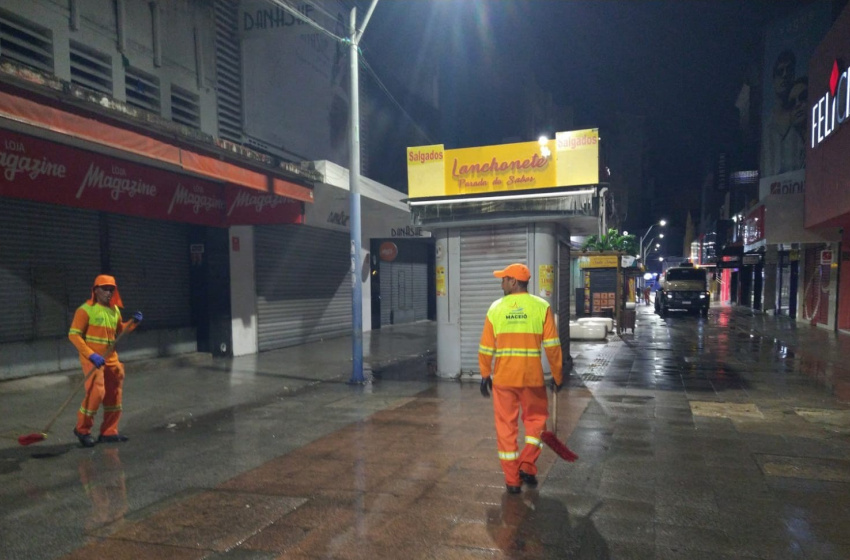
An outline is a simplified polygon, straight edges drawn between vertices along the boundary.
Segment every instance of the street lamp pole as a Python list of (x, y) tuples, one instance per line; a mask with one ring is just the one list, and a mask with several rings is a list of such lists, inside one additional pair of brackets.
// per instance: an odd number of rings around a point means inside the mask
[[(645, 265), (645, 257), (643, 249), (645, 239), (646, 239), (654, 227), (659, 226), (664, 227), (667, 222), (662, 219), (657, 223), (651, 225), (647, 231), (641, 238), (639, 246), (639, 255), (643, 264)], [(652, 241), (654, 241), (655, 237), (650, 243), (651, 246)]]
[(350, 17), (350, 145), (349, 184), (350, 188), (350, 269), (352, 288), (352, 373), (349, 384), (361, 384), (366, 381), (363, 372), (362, 293), (362, 282), (360, 277), (361, 263), (361, 228), (360, 179), (359, 66), (358, 50), (360, 41), (378, 0), (373, 0), (359, 29), (356, 22), (356, 7), (351, 8)]

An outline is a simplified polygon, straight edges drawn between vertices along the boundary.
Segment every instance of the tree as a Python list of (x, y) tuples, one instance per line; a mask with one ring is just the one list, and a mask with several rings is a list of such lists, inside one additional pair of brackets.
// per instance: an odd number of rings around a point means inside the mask
[(584, 251), (590, 250), (595, 251), (615, 251), (637, 256), (638, 250), (638, 242), (636, 236), (631, 234), (620, 234), (616, 229), (610, 228), (608, 232), (600, 236), (596, 235), (592, 235), (588, 237), (582, 247)]

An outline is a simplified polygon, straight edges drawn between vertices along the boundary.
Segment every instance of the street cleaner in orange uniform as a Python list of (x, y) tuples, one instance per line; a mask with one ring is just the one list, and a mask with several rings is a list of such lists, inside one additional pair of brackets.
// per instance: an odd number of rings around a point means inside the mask
[(84, 398), (77, 415), (78, 419), (74, 434), (84, 447), (93, 447), (95, 442), (91, 434), (95, 415), (102, 403), (104, 411), (98, 442), (126, 442), (129, 438), (117, 431), (122, 409), (122, 389), (125, 369), (116, 352), (108, 354), (117, 337), (123, 330), (134, 330), (143, 317), (141, 312), (136, 312), (131, 320), (123, 322), (120, 309), (123, 305), (114, 277), (100, 274), (94, 281), (91, 298), (76, 310), (68, 336), (79, 352), (84, 375), (88, 373), (93, 365), (98, 368), (86, 381)]
[[(562, 370), (562, 352), (557, 329), (548, 301), (526, 292), (531, 275), (527, 266), (515, 263), (500, 271), (494, 271), (494, 276), (500, 278), (504, 297), (495, 301), (488, 310), (479, 346), (479, 363), (481, 375), (481, 394), (488, 399), (492, 390), (498, 452), (508, 492), (513, 494), (521, 492), (521, 482), (533, 487), (538, 484), (536, 462), (540, 455), (542, 447), (541, 435), (545, 429), (548, 416), (548, 406), (541, 354), (541, 346), (551, 367), (553, 392), (559, 391), (563, 381)], [(525, 432), (525, 445), (520, 453), (517, 442), (520, 408)], [(491, 367), (495, 355), (495, 368)]]

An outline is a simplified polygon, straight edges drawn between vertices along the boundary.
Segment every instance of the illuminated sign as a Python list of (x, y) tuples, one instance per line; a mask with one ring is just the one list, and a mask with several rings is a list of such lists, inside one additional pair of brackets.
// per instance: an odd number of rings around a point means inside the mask
[(576, 131), (558, 132), (554, 140), (448, 150), (442, 145), (412, 147), (407, 149), (408, 191), (410, 199), (505, 193), (506, 192), (597, 184), (599, 180), (599, 137), (597, 128)]
[(840, 69), (839, 63), (836, 59), (833, 65), (829, 83), (829, 90), (812, 106), (811, 133), (811, 148), (815, 148), (837, 129), (836, 128), (850, 118), (850, 89), (848, 83), (850, 68)]

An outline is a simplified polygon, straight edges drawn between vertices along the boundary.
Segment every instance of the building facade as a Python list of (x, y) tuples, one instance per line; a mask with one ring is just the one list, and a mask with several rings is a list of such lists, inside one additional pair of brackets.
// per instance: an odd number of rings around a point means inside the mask
[[(0, 215), (0, 292), (8, 298), (0, 322), (1, 379), (77, 367), (77, 357), (65, 336), (75, 309), (89, 296), (92, 279), (101, 272), (116, 275), (128, 313), (140, 309), (146, 314), (143, 326), (122, 345), (124, 360), (198, 351), (227, 356), (249, 353), (351, 332), (351, 280), (347, 228), (347, 171), (332, 160), (343, 161), (337, 136), (348, 130), (346, 105), (331, 95), (324, 104), (313, 103), (308, 124), (287, 121), (317, 98), (309, 88), (278, 101), (266, 120), (304, 127), (304, 133), (271, 138), (253, 104), (270, 87), (246, 89), (246, 74), (259, 75), (266, 60), (251, 49), (262, 49), (256, 37), (239, 31), (249, 13), (265, 19), (267, 9), (230, 0), (87, 1), (9, 0), (0, 7)], [(319, 32), (288, 13), (272, 12), (262, 32), (298, 35), (287, 57), (287, 75), (330, 74), (338, 65), (336, 44), (315, 41)], [(372, 238), (392, 238), (393, 229), (409, 224), (409, 214), (398, 191), (364, 179), (363, 254), (367, 256)], [(310, 9), (319, 25), (342, 8), (336, 1)], [(365, 309), (371, 308), (369, 273), (362, 276)], [(371, 314), (363, 323), (364, 330), (372, 329)]]

